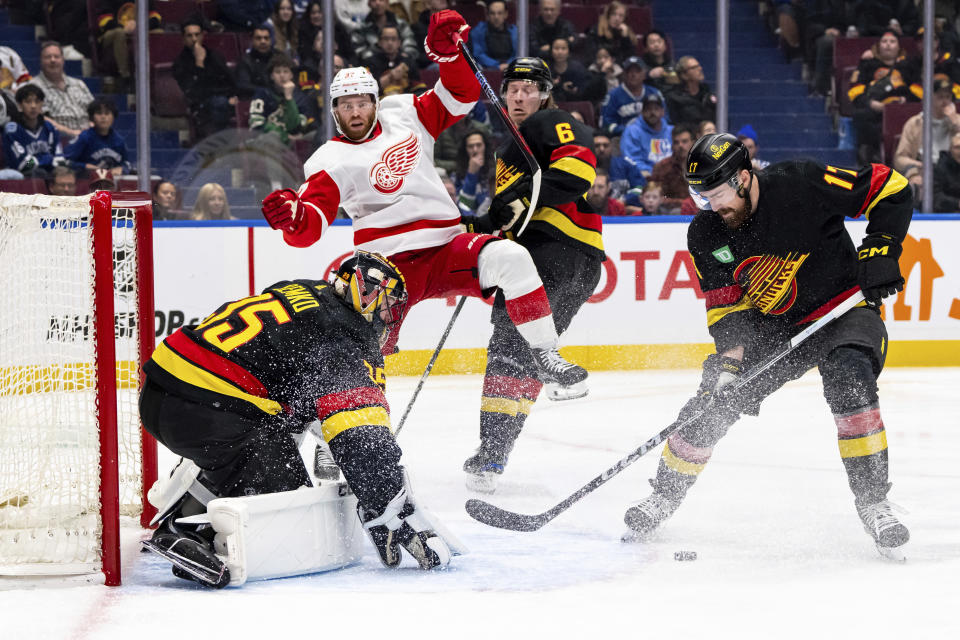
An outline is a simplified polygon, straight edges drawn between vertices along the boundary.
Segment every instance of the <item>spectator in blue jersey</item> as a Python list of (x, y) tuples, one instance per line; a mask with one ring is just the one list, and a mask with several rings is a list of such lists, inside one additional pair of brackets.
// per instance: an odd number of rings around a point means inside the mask
[(646, 184), (647, 178), (634, 160), (620, 153), (611, 157), (609, 172), (611, 191), (611, 198), (624, 199), (631, 190), (640, 189)]
[(467, 133), (463, 138), (457, 153), (455, 177), (454, 181), (457, 195), (457, 203), (461, 211), (469, 215), (478, 215), (478, 208), (490, 199), (490, 184), (495, 172), (494, 149), (486, 132), (478, 128)]
[(44, 92), (36, 85), (29, 84), (19, 87), (14, 97), (20, 112), (3, 127), (3, 151), (7, 166), (19, 172), (25, 177), (47, 178), (55, 167), (65, 164), (60, 145), (59, 131), (43, 118)]
[(655, 88), (645, 84), (647, 73), (647, 65), (640, 56), (631, 56), (624, 61), (620, 85), (608, 93), (602, 105), (600, 127), (607, 134), (614, 137), (622, 135), (626, 126), (633, 121), (640, 115), (642, 102), (647, 95), (656, 95), (662, 98), (662, 94)]
[(305, 133), (315, 125), (317, 115), (315, 106), (293, 81), (292, 61), (283, 53), (274, 56), (267, 67), (272, 87), (258, 89), (250, 105), (249, 129), (275, 135), (285, 144), (289, 144), (290, 136)]
[(664, 100), (659, 94), (648, 94), (642, 101), (641, 117), (629, 124), (624, 131), (620, 145), (622, 153), (634, 161), (645, 177), (649, 178), (654, 165), (661, 160), (670, 156), (672, 152), (672, 126), (668, 124), (664, 116)]
[(72, 169), (77, 172), (107, 169), (115, 176), (131, 172), (130, 154), (125, 141), (113, 128), (117, 113), (117, 108), (113, 101), (99, 98), (89, 104), (87, 112), (92, 127), (86, 129), (65, 149), (64, 154)]
[(479, 22), (471, 31), (469, 41), (473, 53), (479, 64), (486, 69), (495, 69), (504, 70), (512, 59), (517, 58), (518, 44), (518, 34), (516, 24), (507, 24), (508, 12), (506, 3), (502, 0), (493, 0), (487, 4), (487, 20)]

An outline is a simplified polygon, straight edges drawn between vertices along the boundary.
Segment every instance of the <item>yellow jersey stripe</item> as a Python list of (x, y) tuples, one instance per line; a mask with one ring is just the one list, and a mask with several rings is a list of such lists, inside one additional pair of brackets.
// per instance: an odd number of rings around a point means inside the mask
[(166, 343), (161, 343), (154, 352), (152, 358), (159, 366), (175, 377), (184, 382), (203, 389), (249, 402), (266, 413), (274, 416), (284, 410), (280, 403), (268, 398), (263, 398), (247, 393), (220, 377), (195, 365), (167, 347)]
[(341, 411), (327, 418), (322, 424), (322, 432), (324, 439), (328, 442), (344, 431), (357, 426), (383, 426), (390, 430), (390, 420), (386, 409), (380, 405), (348, 411)]
[(907, 179), (900, 173), (891, 169), (890, 175), (886, 183), (883, 188), (866, 209), (865, 216), (868, 219), (873, 208), (884, 198), (898, 192), (907, 187), (908, 183)]
[(707, 318), (708, 326), (710, 326), (729, 314), (748, 310), (753, 308), (753, 303), (747, 296), (743, 296), (739, 302), (731, 306), (720, 307), (707, 310)]
[(885, 430), (879, 432), (858, 438), (838, 440), (839, 449), (842, 458), (862, 457), (874, 454), (887, 449), (887, 444)]
[(534, 405), (535, 401), (527, 399), (519, 399), (518, 415), (519, 414), (529, 415)]
[(585, 180), (591, 186), (596, 178), (596, 169), (588, 163), (576, 157), (562, 157), (550, 164), (549, 168), (553, 169), (557, 169)]
[(671, 450), (668, 442), (664, 447), (662, 454), (662, 459), (668, 468), (684, 475), (693, 476), (699, 475), (705, 467), (705, 463), (694, 463), (683, 460), (675, 455)]
[(555, 227), (568, 236), (583, 243), (599, 250), (603, 251), (602, 235), (596, 231), (584, 229), (576, 225), (565, 215), (561, 212), (550, 207), (541, 207), (535, 212), (531, 218), (532, 221), (536, 221), (543, 222)]
[(507, 398), (491, 397), (483, 396), (481, 400), (481, 411), (491, 412), (505, 414), (511, 416), (516, 416), (518, 409), (518, 401)]

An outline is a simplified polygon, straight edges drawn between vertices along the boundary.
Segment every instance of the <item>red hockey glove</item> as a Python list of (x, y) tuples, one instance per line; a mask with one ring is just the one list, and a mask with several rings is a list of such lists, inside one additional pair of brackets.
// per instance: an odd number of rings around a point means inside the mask
[(458, 11), (452, 10), (442, 10), (434, 13), (431, 17), (427, 35), (424, 43), (426, 55), (433, 61), (438, 63), (455, 61), (459, 55), (459, 49), (453, 35), (457, 34), (466, 42), (468, 38), (470, 27)]
[(305, 218), (305, 213), (303, 205), (300, 201), (296, 192), (290, 189), (283, 189), (271, 193), (262, 202), (262, 213), (269, 224), (272, 228), (293, 233), (300, 227)]

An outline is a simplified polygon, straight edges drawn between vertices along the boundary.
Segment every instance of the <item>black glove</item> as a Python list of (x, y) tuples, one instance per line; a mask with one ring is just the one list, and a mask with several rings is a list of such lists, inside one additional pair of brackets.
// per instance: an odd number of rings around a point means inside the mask
[(868, 303), (874, 306), (880, 305), (883, 298), (902, 290), (905, 282), (900, 271), (898, 259), (902, 250), (900, 243), (892, 236), (881, 233), (874, 233), (867, 236), (858, 249), (858, 283)]
[(695, 397), (688, 401), (680, 412), (678, 419), (684, 422), (695, 414), (708, 410), (715, 414), (723, 420), (734, 417), (740, 413), (730, 406), (731, 396), (722, 390), (740, 376), (744, 369), (742, 361), (715, 353), (709, 356), (703, 363), (702, 381)]
[(521, 176), (492, 199), (488, 214), (495, 228), (507, 230), (511, 228), (517, 220), (521, 219), (526, 213), (529, 207), (532, 189), (532, 182), (530, 176)]
[(471, 233), (491, 234), (495, 230), (489, 216), (461, 215), (461, 223), (465, 228), (466, 232)]

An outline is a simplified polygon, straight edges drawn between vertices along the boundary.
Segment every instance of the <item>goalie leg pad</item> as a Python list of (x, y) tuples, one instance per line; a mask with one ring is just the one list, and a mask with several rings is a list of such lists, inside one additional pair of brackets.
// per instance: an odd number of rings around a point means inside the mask
[(177, 521), (194, 523), (209, 522), (216, 533), (213, 542), (217, 555), (229, 569), (232, 586), (248, 581), (300, 575), (338, 569), (359, 561), (363, 554), (361, 527), (353, 515), (357, 501), (345, 483), (329, 483), (319, 487), (304, 487), (291, 491), (214, 500), (209, 504), (208, 513)]
[(151, 521), (150, 526), (155, 525), (172, 512), (184, 496), (189, 493), (198, 502), (204, 506), (217, 497), (210, 490), (199, 481), (201, 470), (193, 461), (182, 457), (168, 477), (158, 479), (148, 491), (148, 502), (157, 509), (157, 513)]

